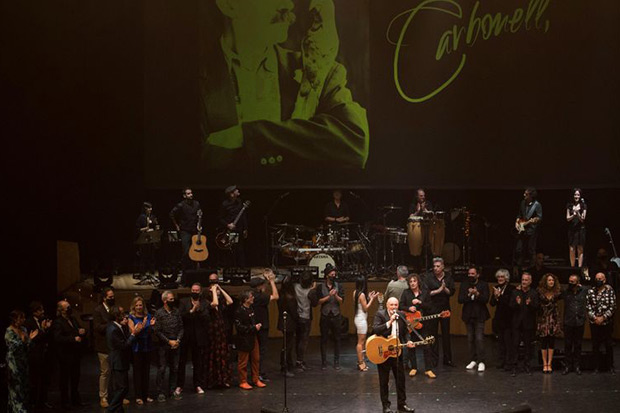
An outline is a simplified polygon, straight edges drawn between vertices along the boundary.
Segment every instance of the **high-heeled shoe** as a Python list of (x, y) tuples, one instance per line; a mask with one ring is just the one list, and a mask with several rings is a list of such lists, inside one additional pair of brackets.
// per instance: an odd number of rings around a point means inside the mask
[(358, 370), (363, 372), (368, 371), (368, 367), (365, 362), (366, 361), (358, 361)]

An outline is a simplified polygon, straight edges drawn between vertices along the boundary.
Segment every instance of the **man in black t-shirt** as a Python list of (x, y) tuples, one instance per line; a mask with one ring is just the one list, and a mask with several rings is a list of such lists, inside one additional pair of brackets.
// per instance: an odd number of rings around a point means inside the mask
[(193, 199), (193, 193), (191, 188), (186, 187), (183, 191), (183, 201), (180, 202), (171, 210), (169, 215), (181, 239), (182, 245), (182, 249), (181, 266), (184, 271), (189, 267), (190, 261), (188, 256), (192, 235), (197, 234), (198, 214), (201, 209), (199, 202)]
[[(525, 254), (530, 265), (534, 264), (535, 258), (537, 241), (543, 216), (542, 215), (542, 205), (537, 199), (537, 192), (535, 188), (526, 188), (523, 195), (523, 199), (520, 204), (519, 210), (515, 222), (515, 227), (519, 233), (515, 247), (513, 265), (520, 267), (525, 263), (523, 259)], [(523, 253), (524, 247), (526, 254)]]
[[(267, 380), (264, 369), (269, 333), (269, 303), (274, 300), (278, 300), (279, 296), (277, 288), (275, 284), (275, 275), (271, 269), (265, 269), (262, 277), (253, 277), (250, 282), (254, 298), (253, 306), (256, 322), (262, 325), (261, 329), (257, 333), (259, 345), (260, 362), (259, 371), (260, 380), (263, 381)], [(267, 283), (269, 283), (271, 288), (271, 294), (267, 294)]]
[(325, 205), (324, 212), (324, 220), (328, 223), (344, 223), (350, 221), (350, 214), (348, 205), (342, 201), (342, 191), (338, 189), (332, 191), (333, 200), (329, 202)]
[(245, 266), (245, 242), (248, 236), (247, 211), (241, 212), (243, 208), (243, 204), (240, 199), (241, 193), (237, 186), (233, 185), (226, 188), (224, 192), (225, 198), (220, 207), (218, 218), (219, 227), (226, 229), (232, 233), (238, 234), (238, 242), (232, 244), (232, 253), (225, 264), (242, 267)]

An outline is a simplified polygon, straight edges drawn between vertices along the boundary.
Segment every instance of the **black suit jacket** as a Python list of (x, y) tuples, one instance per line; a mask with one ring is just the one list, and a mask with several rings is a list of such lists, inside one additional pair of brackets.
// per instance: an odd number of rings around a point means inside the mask
[(51, 332), (50, 334), (51, 327), (47, 330), (40, 329), (35, 320), (32, 316), (25, 320), (24, 325), (29, 333), (35, 330), (40, 330), (36, 337), (32, 341), (29, 350), (29, 356), (35, 358), (40, 359), (45, 357), (50, 343), (51, 337)]
[[(350, 167), (363, 168), (368, 157), (369, 133), (366, 111), (353, 98), (351, 92), (347, 87), (347, 73), (344, 66), (335, 61), (324, 82), (318, 105), (311, 119), (291, 119), (300, 87), (296, 75), (303, 67), (300, 53), (274, 46), (277, 56), (282, 121), (257, 120), (243, 123), (244, 148), (238, 149), (227, 149), (206, 144), (204, 156), (210, 168), (253, 168), (264, 168), (268, 163), (260, 162), (270, 158), (281, 159), (276, 165), (294, 167), (306, 163), (334, 163)], [(212, 133), (238, 125), (236, 99), (237, 93), (223, 52), (218, 42), (210, 47), (208, 64), (204, 64), (200, 71), (201, 129), (204, 140)]]
[(107, 346), (109, 350), (108, 362), (112, 370), (129, 370), (131, 358), (131, 347), (136, 337), (130, 333), (128, 329), (123, 330), (113, 322), (110, 322), (107, 327), (106, 332), (106, 336)]
[(93, 313), (93, 326), (94, 346), (94, 350), (99, 353), (107, 354), (109, 350), (106, 341), (106, 330), (109, 323), (112, 320), (109, 313), (105, 308), (101, 302), (94, 308)]
[[(514, 289), (510, 301), (510, 306), (513, 311), (512, 320), (512, 328), (519, 329), (534, 330), (536, 327), (536, 317), (539, 305), (538, 293), (535, 289), (530, 288), (527, 293), (523, 292), (522, 290)], [(521, 296), (521, 304), (518, 304), (516, 298)], [(530, 298), (530, 304), (526, 305), (526, 298)]]
[(496, 310), (493, 322), (493, 329), (496, 331), (503, 330), (511, 327), (513, 310), (510, 305), (512, 294), (515, 289), (513, 285), (507, 284), (503, 293), (499, 298), (495, 298), (495, 294), (491, 294), (490, 302), (491, 306), (496, 306)]
[[(463, 304), (462, 313), (462, 320), (466, 323), (475, 321), (480, 322), (488, 320), (490, 316), (487, 306), (489, 299), (489, 289), (487, 281), (478, 280), (476, 284), (472, 283), (468, 280), (461, 282), (458, 300), (460, 304)], [(480, 294), (472, 300), (468, 293), (469, 288), (473, 288), (474, 286)]]
[(80, 325), (74, 317), (69, 317), (71, 325), (68, 320), (61, 316), (59, 316), (53, 321), (51, 329), (54, 343), (57, 354), (60, 359), (72, 359), (80, 357), (82, 349), (82, 344), (75, 341), (75, 337), (79, 335), (79, 331)]
[[(386, 310), (379, 310), (375, 315), (373, 325), (373, 332), (378, 335), (388, 338), (387, 337), (391, 335), (391, 327), (389, 328), (387, 327), (387, 323), (390, 318)], [(406, 343), (408, 339), (408, 334), (407, 325), (405, 321), (405, 317), (404, 312), (398, 311), (399, 317), (397, 322), (398, 322), (399, 339), (402, 344)]]
[(208, 334), (207, 327), (209, 316), (209, 303), (203, 299), (200, 300), (200, 310), (190, 313), (192, 306), (191, 297), (181, 299), (179, 306), (179, 311), (183, 321), (184, 338), (183, 343), (194, 343), (199, 346), (206, 346), (208, 343)]

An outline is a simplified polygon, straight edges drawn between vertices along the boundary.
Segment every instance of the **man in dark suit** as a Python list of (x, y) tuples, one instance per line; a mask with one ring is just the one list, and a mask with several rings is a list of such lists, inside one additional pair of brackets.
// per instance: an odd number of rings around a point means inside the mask
[(208, 334), (207, 327), (209, 306), (206, 301), (202, 296), (202, 287), (200, 283), (194, 283), (191, 287), (191, 297), (181, 299), (179, 309), (183, 321), (184, 339), (180, 347), (180, 358), (178, 371), (177, 390), (182, 391), (185, 383), (185, 368), (189, 352), (191, 355), (193, 370), (193, 386), (198, 394), (204, 394), (204, 354), (208, 341)]
[[(78, 406), (83, 406), (79, 396), (78, 388), (80, 377), (80, 363), (83, 338), (86, 334), (85, 329), (81, 328), (76, 318), (72, 316), (72, 309), (69, 302), (62, 300), (57, 303), (57, 317), (52, 324), (51, 329), (59, 364), (59, 377), (62, 408), (65, 410), (71, 410), (71, 405)], [(69, 399), (69, 388), (71, 391), (71, 399)]]
[(100, 406), (104, 408), (108, 407), (108, 392), (110, 373), (108, 358), (108, 349), (106, 341), (106, 332), (109, 322), (112, 321), (110, 314), (111, 310), (115, 303), (114, 289), (111, 287), (107, 287), (102, 290), (100, 303), (93, 309), (94, 347), (97, 354), (100, 368), (99, 381), (99, 390)]
[[(406, 399), (405, 378), (403, 356), (395, 358), (389, 358), (383, 363), (378, 365), (378, 370), (380, 385), (380, 395), (384, 413), (391, 413), (389, 397), (389, 379), (390, 371), (392, 371), (396, 381), (398, 412), (412, 412), (416, 411), (406, 405)], [(404, 314), (398, 311), (399, 302), (397, 298), (391, 297), (386, 304), (386, 309), (380, 310), (375, 314), (373, 326), (373, 330), (375, 334), (385, 337), (392, 336), (398, 336), (401, 342), (407, 342), (407, 347), (414, 348), (413, 342), (407, 340), (407, 327)]]
[(34, 406), (38, 408), (42, 407), (50, 409), (54, 407), (47, 400), (47, 392), (49, 384), (52, 365), (50, 361), (50, 346), (51, 332), (50, 334), (51, 320), (45, 319), (44, 308), (41, 302), (35, 301), (30, 304), (31, 316), (25, 320), (24, 324), (29, 334), (33, 331), (38, 330), (37, 336), (33, 339), (30, 347), (28, 356), (30, 380), (30, 389), (31, 401)]
[(112, 320), (108, 325), (106, 332), (106, 339), (109, 352), (108, 360), (111, 371), (111, 384), (112, 396), (106, 411), (111, 412), (124, 412), (123, 406), (123, 402), (128, 392), (128, 384), (129, 380), (128, 375), (131, 359), (131, 346), (135, 339), (135, 335), (140, 333), (143, 328), (142, 323), (137, 323), (132, 334), (127, 327), (128, 317), (124, 312), (122, 307), (114, 307), (110, 313)]
[(539, 305), (538, 294), (535, 289), (531, 288), (532, 278), (531, 273), (523, 272), (521, 279), (521, 284), (513, 291), (510, 301), (510, 307), (513, 311), (512, 318), (512, 322), (513, 336), (511, 356), (512, 376), (516, 376), (517, 369), (518, 351), (519, 344), (522, 340), (525, 346), (524, 363), (524, 370), (527, 374), (531, 374), (530, 367), (530, 363), (533, 353), (533, 342), (536, 326), (536, 316)]
[[(331, 1), (315, 2), (310, 13), (314, 21), (302, 42), (302, 53), (282, 48), (280, 44), (287, 40), (289, 27), (295, 19), (292, 2), (277, 0), (217, 0), (217, 9), (223, 21), (223, 31), (219, 33), (209, 32), (202, 43), (200, 78), (201, 130), (203, 134), (204, 154), (210, 168), (260, 168), (280, 166), (299, 166), (299, 161), (363, 168), (368, 157), (369, 143), (369, 128), (365, 109), (355, 101), (347, 84), (347, 72), (344, 66), (336, 61), (339, 43), (335, 19), (334, 6)], [(213, 17), (213, 10), (205, 10), (206, 18)]]

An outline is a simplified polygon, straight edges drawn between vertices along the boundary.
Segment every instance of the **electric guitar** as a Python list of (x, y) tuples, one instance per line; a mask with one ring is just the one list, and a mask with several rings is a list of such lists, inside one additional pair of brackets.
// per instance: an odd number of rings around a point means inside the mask
[(605, 228), (605, 233), (608, 237), (611, 245), (612, 246), (613, 256), (610, 260), (610, 262), (615, 263), (620, 269), (620, 258), (617, 253), (610, 229), (609, 228)]
[[(221, 249), (230, 250), (235, 245), (239, 242), (239, 238), (240, 234), (227, 228), (225, 230), (217, 234), (215, 240), (217, 246)], [(242, 208), (237, 215), (234, 221), (232, 222), (235, 227), (239, 220), (246, 209), (250, 206), (251, 202), (249, 201), (245, 201)]]
[[(429, 320), (437, 318), (448, 318), (451, 316), (451, 312), (449, 310), (445, 310), (440, 313), (432, 315), (422, 316), (421, 311), (411, 312), (405, 312), (406, 318), (410, 326), (417, 330), (421, 329), (423, 325), (422, 325), (421, 321)], [(409, 329), (412, 331), (412, 328)]]
[(515, 224), (515, 228), (518, 235), (519, 234), (523, 233), (530, 224), (538, 223), (541, 219), (538, 217), (533, 217), (529, 219), (518, 219)]
[(209, 255), (206, 242), (207, 242), (206, 236), (202, 235), (202, 211), (198, 210), (197, 214), (198, 218), (198, 222), (197, 227), (198, 233), (192, 236), (192, 243), (189, 250), (189, 257), (192, 261), (197, 262), (202, 262), (206, 260)]
[[(406, 342), (402, 345), (397, 337), (390, 337), (386, 338), (377, 335), (373, 335), (366, 340), (366, 354), (370, 362), (377, 364), (381, 364), (391, 357), (394, 358), (398, 357), (402, 352), (402, 347), (407, 346)], [(435, 340), (433, 336), (429, 336), (421, 341), (413, 342), (414, 346), (425, 345), (432, 344)]]

